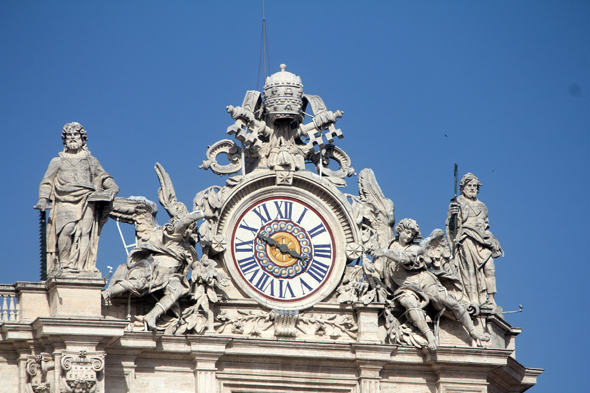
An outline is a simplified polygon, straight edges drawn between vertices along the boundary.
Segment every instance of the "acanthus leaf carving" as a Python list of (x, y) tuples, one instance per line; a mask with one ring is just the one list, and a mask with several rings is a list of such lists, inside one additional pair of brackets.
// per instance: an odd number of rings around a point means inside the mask
[(337, 340), (344, 335), (356, 341), (358, 327), (352, 315), (305, 313), (294, 311), (273, 310), (269, 312), (259, 311), (247, 311), (237, 310), (237, 315), (231, 315), (222, 310), (216, 317), (215, 330), (221, 335), (227, 328), (233, 334), (247, 334), (253, 336), (260, 336), (262, 332), (266, 331), (274, 325), (274, 336), (281, 337), (297, 337), (299, 332), (305, 335), (314, 335), (318, 337), (326, 337), (332, 340)]

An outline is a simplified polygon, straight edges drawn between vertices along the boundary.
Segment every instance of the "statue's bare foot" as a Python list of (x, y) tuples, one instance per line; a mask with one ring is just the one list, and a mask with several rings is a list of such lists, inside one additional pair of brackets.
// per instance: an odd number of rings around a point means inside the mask
[(435, 339), (434, 342), (429, 341), (427, 345), (427, 348), (432, 351), (436, 351), (437, 349), (437, 344)]
[(150, 315), (153, 313), (149, 312), (144, 318), (144, 322), (146, 325), (148, 330), (154, 331), (157, 329), (156, 326), (156, 316)]
[(432, 351), (436, 351), (438, 346), (437, 340), (436, 339), (432, 331), (430, 330), (426, 332), (425, 335), (428, 341), (427, 348)]
[(102, 295), (102, 305), (107, 306), (111, 306), (112, 304), (109, 296), (106, 291), (103, 291), (101, 295)]
[(481, 333), (477, 332), (475, 328), (474, 328), (470, 330), (469, 333), (472, 338), (477, 339), (481, 341), (490, 341), (491, 337), (488, 333)]

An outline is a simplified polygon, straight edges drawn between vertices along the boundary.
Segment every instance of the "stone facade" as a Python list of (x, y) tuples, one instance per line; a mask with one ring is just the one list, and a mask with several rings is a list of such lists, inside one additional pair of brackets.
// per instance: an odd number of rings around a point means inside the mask
[[(144, 197), (114, 198), (116, 187), (110, 178), (110, 192), (99, 187), (84, 198), (103, 202), (110, 217), (136, 226), (136, 244), (123, 265), (103, 279), (92, 266), (72, 258), (66, 231), (51, 259), (47, 281), (0, 286), (0, 391), (9, 393), (106, 392), (290, 393), (319, 392), (366, 393), (389, 392), (460, 393), (473, 392), (505, 393), (523, 392), (535, 384), (542, 370), (524, 367), (515, 360), (515, 338), (521, 331), (507, 324), (494, 300), (495, 282), (490, 281), (494, 258), (501, 254), (499, 243), (487, 229), (487, 208), (480, 201), (473, 220), (461, 196), (452, 200), (445, 232), (436, 228), (424, 239), (415, 220), (405, 218), (396, 227), (393, 202), (384, 196), (371, 169), (364, 169), (358, 175), (359, 195), (344, 194), (339, 190), (355, 172), (347, 154), (332, 143), (344, 135), (334, 124), (344, 113), (328, 111), (320, 96), (304, 94), (300, 77), (282, 69), (267, 79), (263, 93), (248, 91), (241, 107), (226, 107), (234, 122), (226, 132), (234, 137), (211, 144), (201, 167), (228, 177), (225, 186), (212, 186), (196, 193), (191, 212), (176, 197), (171, 179), (160, 164), (155, 164), (160, 185), (158, 199), (171, 218), (164, 226), (156, 223), (157, 205)], [(480, 230), (488, 258), (476, 262), (485, 269), (487, 287), (474, 275), (464, 274), (469, 262), (460, 254), (473, 223), (480, 218), (484, 225)], [(216, 161), (219, 154), (226, 154), (230, 164), (222, 165)], [(36, 208), (47, 209), (47, 198), (41, 198)], [(314, 114), (307, 124), (303, 118), (309, 111)]]
[[(268, 320), (269, 313), (251, 299), (232, 300), (215, 307), (213, 314), (227, 316), (227, 323), (216, 322), (215, 331), (202, 334), (172, 335), (157, 331), (136, 331), (124, 317), (116, 318), (111, 314), (125, 314), (126, 299), (116, 299), (113, 311), (93, 314), (92, 299), (98, 305), (101, 286), (91, 283), (81, 291), (87, 298), (78, 297), (78, 303), (89, 305), (86, 315), (60, 304), (59, 297), (48, 296), (52, 286), (66, 290), (81, 283), (65, 280), (59, 283), (20, 283), (2, 286), (2, 295), (20, 298), (20, 316), (2, 323), (0, 350), (0, 377), (5, 392), (55, 392), (56, 385), (65, 392), (166, 392), (174, 385), (174, 392), (359, 392), (521, 392), (531, 387), (542, 370), (526, 368), (515, 360), (515, 338), (520, 332), (495, 314), (478, 317), (493, 337), (488, 347), (472, 347), (469, 335), (454, 321), (442, 319), (439, 332), (440, 345), (435, 352), (409, 346), (384, 344), (385, 328), (379, 317), (384, 305), (343, 304), (323, 301), (298, 316), (293, 336), (277, 328), (275, 320)], [(88, 384), (76, 391), (67, 385), (79, 380)], [(37, 379), (28, 372), (31, 362), (36, 364)], [(79, 378), (68, 378), (73, 367), (78, 367)], [(132, 310), (141, 309), (142, 305), (136, 301), (131, 303)], [(64, 359), (77, 360), (66, 370)], [(43, 367), (39, 362), (51, 363), (51, 367)], [(85, 358), (98, 364), (80, 362)]]

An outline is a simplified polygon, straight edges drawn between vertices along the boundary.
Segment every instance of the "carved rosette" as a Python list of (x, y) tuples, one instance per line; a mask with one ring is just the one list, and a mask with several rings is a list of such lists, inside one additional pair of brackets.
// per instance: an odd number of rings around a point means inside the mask
[(67, 392), (97, 393), (97, 373), (103, 370), (104, 366), (104, 355), (98, 355), (88, 356), (86, 351), (80, 351), (77, 355), (69, 354), (62, 357), (61, 364), (64, 374), (64, 379)]

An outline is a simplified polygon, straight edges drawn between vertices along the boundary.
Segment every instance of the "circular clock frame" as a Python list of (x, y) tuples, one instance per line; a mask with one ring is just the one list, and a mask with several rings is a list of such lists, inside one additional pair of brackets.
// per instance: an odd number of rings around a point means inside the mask
[[(293, 185), (275, 185), (276, 175), (259, 176), (238, 186), (228, 198), (221, 211), (217, 233), (227, 239), (227, 246), (223, 256), (224, 264), (237, 288), (246, 296), (254, 299), (264, 306), (279, 310), (301, 310), (310, 307), (329, 296), (341, 281), (347, 261), (345, 249), (347, 244), (355, 241), (356, 235), (346, 200), (342, 196), (334, 187), (327, 187), (317, 182), (313, 174), (294, 174)], [(305, 253), (304, 244), (294, 244), (288, 247), (283, 246), (284, 252), (278, 253), (274, 260), (267, 255), (271, 249), (277, 254), (277, 248), (284, 238), (292, 240), (293, 233), (286, 233), (286, 229), (264, 231), (268, 224), (294, 223), (292, 230), (297, 231), (297, 218), (283, 221), (279, 215), (269, 207), (268, 223), (260, 219), (249, 222), (257, 225), (249, 225), (255, 248), (263, 245), (265, 236), (273, 244), (268, 244), (260, 258), (254, 258), (254, 248), (251, 257), (246, 252), (236, 255), (236, 233), (245, 233), (240, 227), (246, 215), (253, 217), (252, 208), (270, 202), (272, 207), (274, 201), (291, 202), (296, 206), (300, 206), (298, 216), (303, 208), (309, 209), (311, 221), (302, 221), (305, 225), (299, 227), (303, 239), (311, 240), (312, 251)], [(331, 245), (331, 254), (329, 262), (325, 259), (317, 259), (323, 276), (321, 281), (309, 279), (310, 275), (306, 269), (313, 269), (314, 260), (313, 241), (318, 239)], [(262, 287), (258, 281), (263, 274), (253, 279), (251, 269), (260, 269), (260, 273), (271, 273), (263, 260), (272, 264), (276, 271), (263, 281), (267, 291), (260, 291)], [(314, 239), (310, 239), (311, 223), (321, 223), (325, 226), (326, 231)], [(286, 296), (286, 288), (287, 282), (303, 291)], [(285, 259), (287, 270), (300, 266), (304, 270), (283, 274), (286, 266), (280, 266), (280, 259)], [(245, 259), (250, 263), (248, 271), (244, 274)], [(314, 285), (310, 293), (305, 293), (307, 284)], [(274, 291), (268, 289), (268, 285), (274, 285)], [(260, 238), (259, 233), (265, 234)], [(305, 260), (306, 255), (311, 259)], [(269, 280), (276, 280), (269, 284)]]

